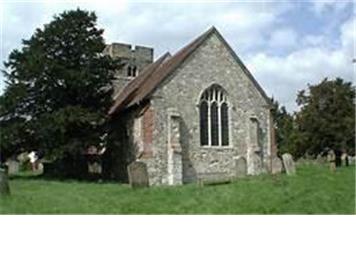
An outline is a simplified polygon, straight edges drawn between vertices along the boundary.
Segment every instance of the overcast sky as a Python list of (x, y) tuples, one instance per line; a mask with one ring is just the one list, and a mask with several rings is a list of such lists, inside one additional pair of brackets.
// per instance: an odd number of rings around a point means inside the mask
[[(295, 103), (297, 91), (306, 87), (308, 83), (313, 84), (319, 82), (325, 77), (331, 78), (340, 77), (355, 83), (355, 66), (351, 63), (355, 55), (355, 11), (353, 1), (328, 0), (280, 1), (199, 1), (192, 3), (193, 1), (166, 2), (162, 1), (28, 1), (12, 1), (0, 0), (0, 13), (2, 24), (1, 64), (5, 61), (11, 50), (20, 47), (22, 39), (28, 39), (37, 27), (49, 22), (54, 15), (69, 9), (80, 8), (95, 11), (98, 17), (98, 25), (105, 29), (104, 36), (107, 42), (123, 42), (154, 47), (156, 58), (166, 51), (175, 52), (213, 25), (219, 30), (262, 86), (269, 96), (273, 96), (290, 111), (298, 109)], [(2, 84), (0, 92), (4, 89)]]

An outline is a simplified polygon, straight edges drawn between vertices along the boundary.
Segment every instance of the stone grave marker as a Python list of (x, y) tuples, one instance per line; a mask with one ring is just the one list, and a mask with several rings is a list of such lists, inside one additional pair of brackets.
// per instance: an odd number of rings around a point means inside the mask
[(128, 165), (128, 172), (129, 182), (132, 188), (147, 187), (149, 187), (149, 180), (148, 176), (147, 167), (145, 163), (144, 162), (136, 161)]
[(336, 156), (334, 151), (333, 150), (329, 150), (327, 156), (327, 160), (329, 163), (329, 167), (330, 171), (335, 172), (336, 168)]
[(13, 159), (10, 159), (6, 161), (6, 164), (8, 168), (8, 171), (7, 171), (9, 175), (11, 175), (17, 173), (19, 170), (19, 162)]
[(276, 156), (272, 158), (272, 171), (271, 169), (272, 174), (277, 174), (281, 173), (283, 169), (283, 165), (281, 159), (278, 157)]
[(288, 153), (286, 153), (282, 155), (282, 158), (285, 171), (286, 171), (287, 175), (290, 175), (295, 174), (296, 170), (295, 167), (295, 163), (294, 163), (292, 155)]

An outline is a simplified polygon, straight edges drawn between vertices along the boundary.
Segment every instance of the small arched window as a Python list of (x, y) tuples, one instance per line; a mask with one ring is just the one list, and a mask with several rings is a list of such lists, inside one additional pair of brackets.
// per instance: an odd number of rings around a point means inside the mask
[(127, 76), (129, 77), (133, 77), (137, 76), (137, 67), (132, 65), (129, 65), (127, 69)]
[(199, 107), (200, 115), (200, 141), (202, 146), (229, 146), (229, 107), (227, 101), (226, 92), (221, 86), (217, 85), (213, 85), (203, 92), (201, 96)]

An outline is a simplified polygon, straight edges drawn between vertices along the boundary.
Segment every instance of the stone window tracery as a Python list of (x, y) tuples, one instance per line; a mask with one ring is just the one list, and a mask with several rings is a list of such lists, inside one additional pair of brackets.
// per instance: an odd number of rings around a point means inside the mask
[(214, 84), (202, 93), (199, 105), (200, 125), (200, 144), (203, 146), (229, 146), (229, 106), (227, 100), (226, 91), (220, 86)]

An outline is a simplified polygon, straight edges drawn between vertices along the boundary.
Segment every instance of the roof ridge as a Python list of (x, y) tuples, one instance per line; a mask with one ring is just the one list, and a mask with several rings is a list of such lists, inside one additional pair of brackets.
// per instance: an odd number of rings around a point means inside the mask
[(221, 39), (223, 43), (231, 53), (244, 72), (250, 79), (261, 94), (266, 99), (267, 103), (269, 99), (263, 90), (244, 64), (226, 41), (214, 26), (213, 26), (178, 51), (172, 56), (167, 52), (156, 61), (150, 65), (137, 77), (129, 83), (119, 95), (115, 102), (114, 106), (110, 109), (109, 114), (112, 114), (125, 108), (128, 108), (141, 102), (150, 96), (157, 87), (184, 63), (186, 59), (190, 57), (193, 52), (202, 45), (213, 32)]
[[(120, 110), (126, 106), (126, 108), (138, 103), (152, 93), (152, 91), (178, 67), (184, 62), (186, 58), (197, 49), (213, 31), (217, 31), (215, 27), (211, 27), (195, 39), (175, 53), (172, 57), (168, 51), (157, 60), (149, 66), (137, 77), (128, 84), (124, 89), (118, 96), (112, 108), (110, 109), (109, 114), (112, 114)], [(141, 86), (142, 90), (143, 91), (139, 92), (138, 91)], [(141, 75), (146, 73), (148, 75)], [(146, 72), (150, 70), (150, 73)], [(142, 86), (143, 84), (147, 87)]]

